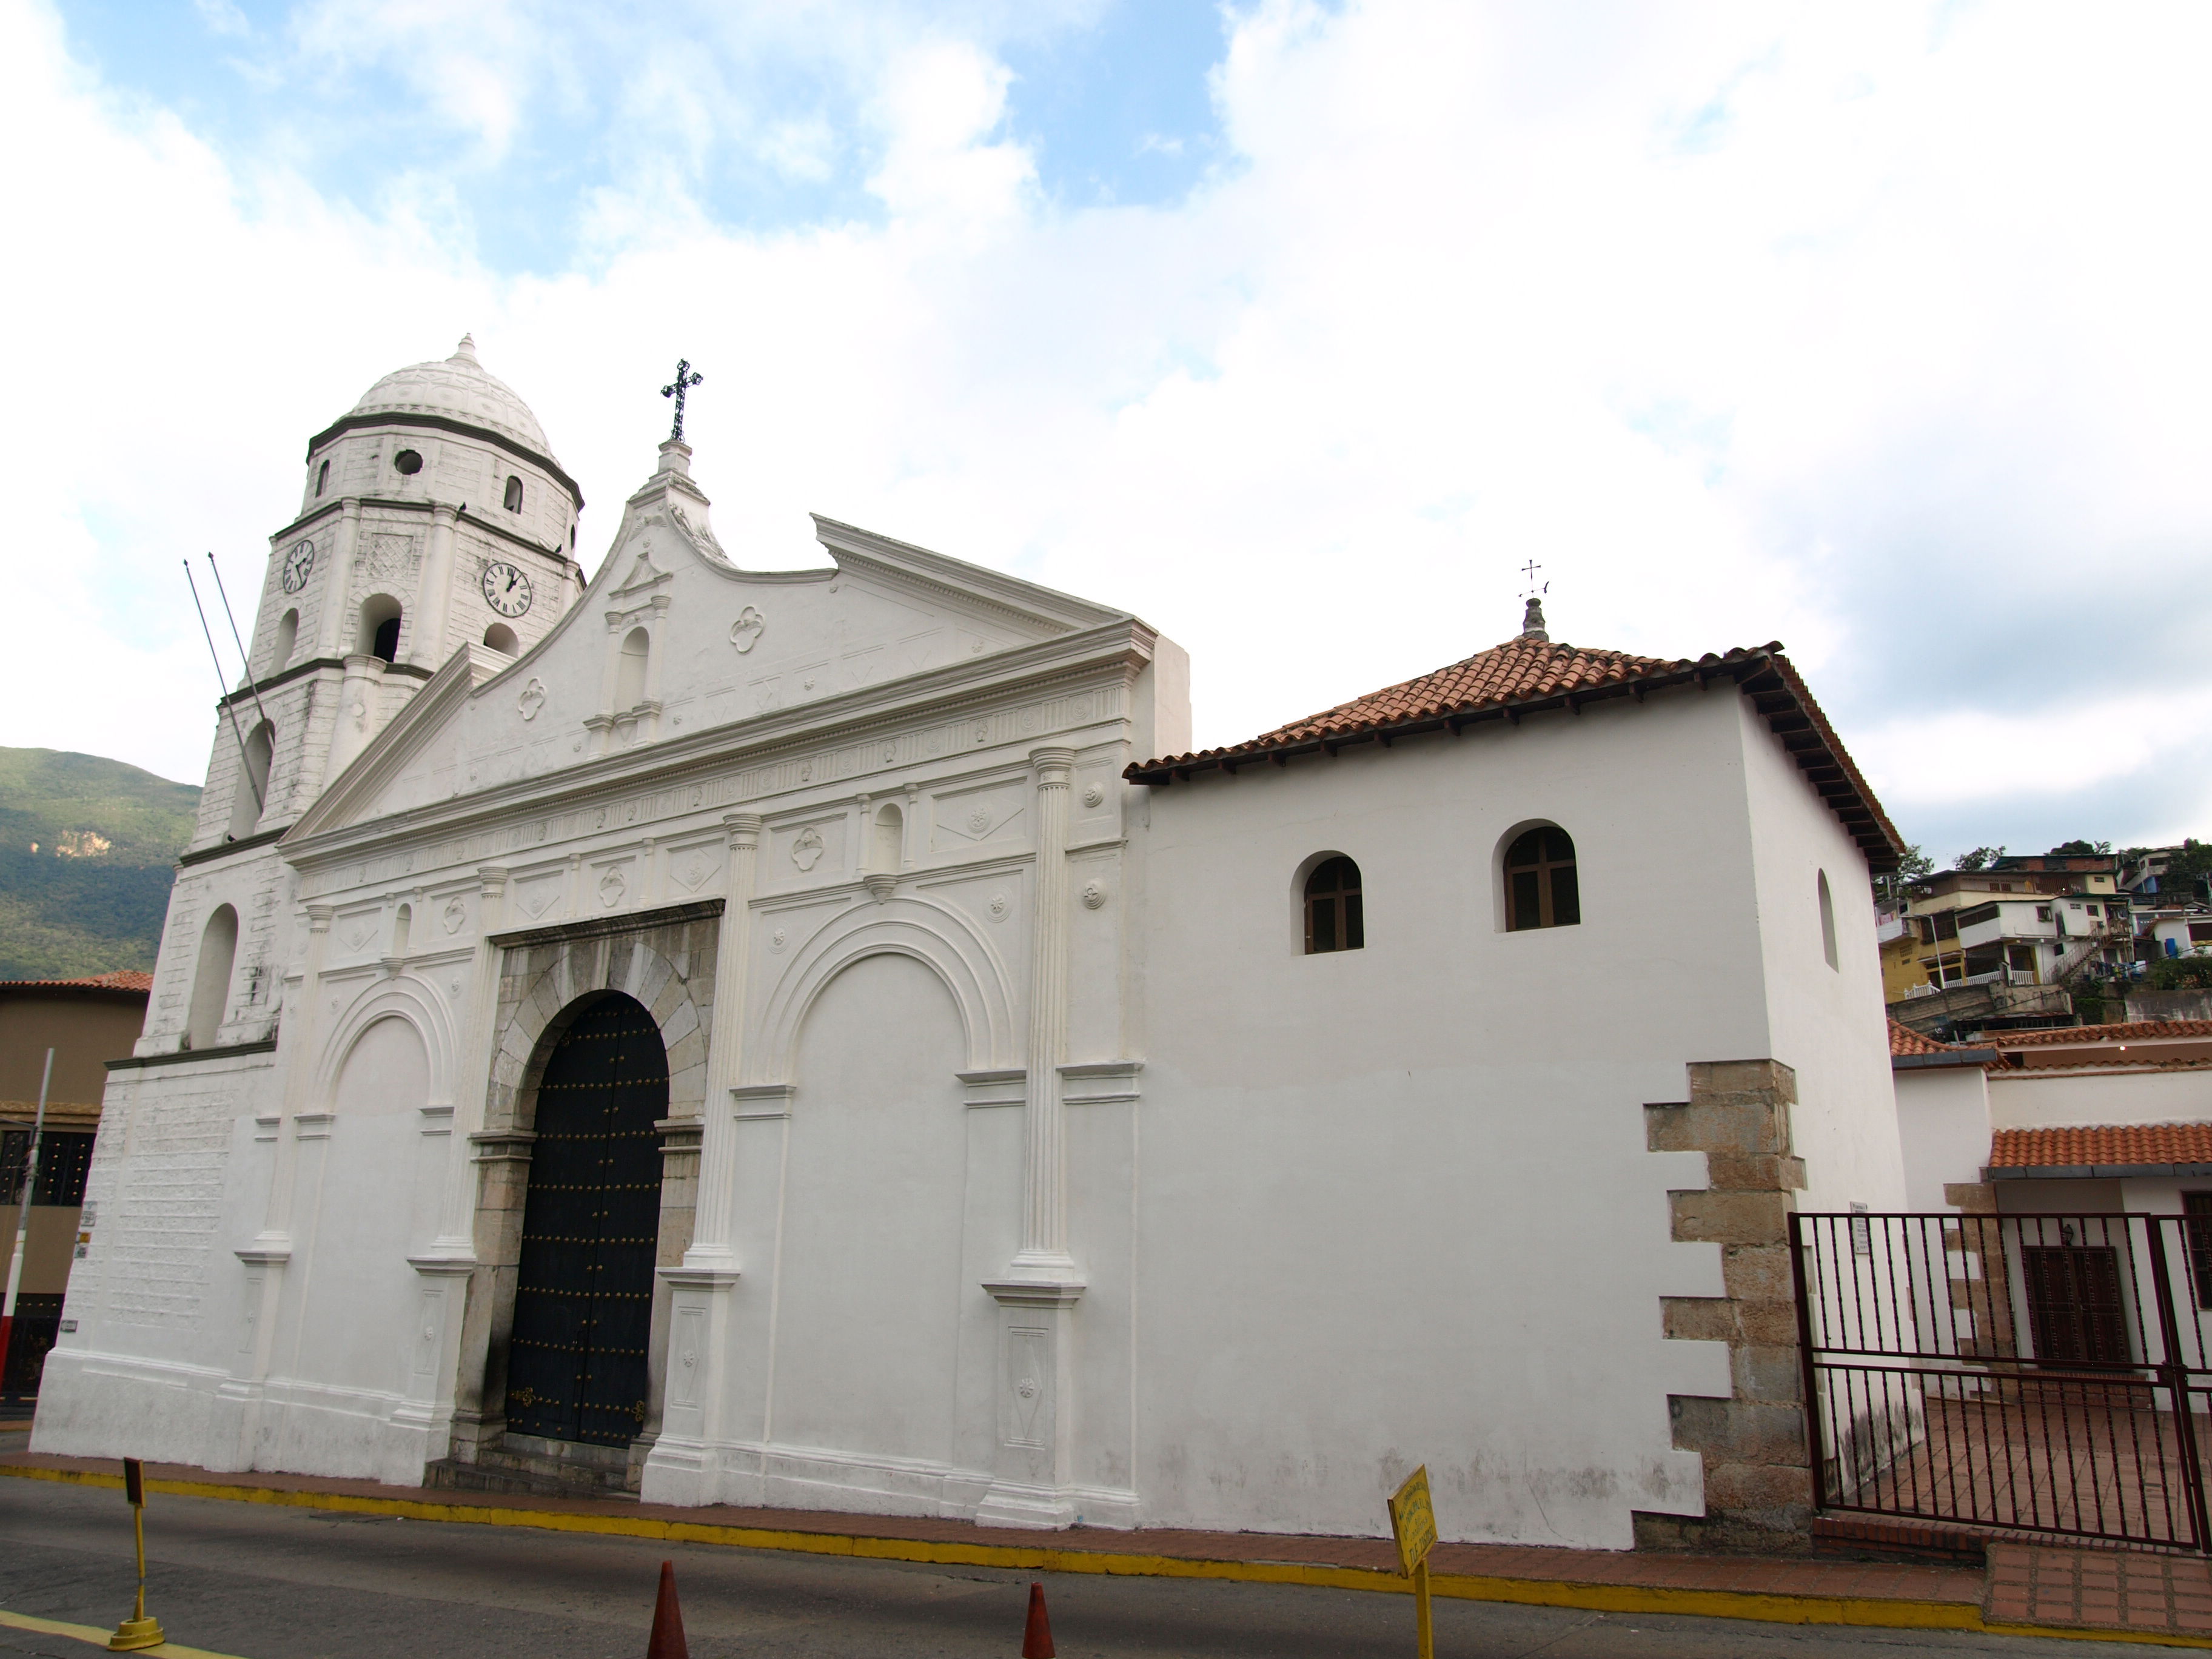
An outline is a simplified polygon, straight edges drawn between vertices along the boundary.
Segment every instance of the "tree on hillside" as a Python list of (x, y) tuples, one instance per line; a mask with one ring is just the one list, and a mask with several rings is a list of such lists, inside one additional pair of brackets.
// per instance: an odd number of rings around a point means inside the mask
[(1980, 847), (1958, 855), (1952, 867), (1954, 871), (1978, 872), (1987, 868), (2005, 854), (2006, 848), (2001, 845), (1994, 848)]
[(1918, 844), (1907, 846), (1896, 871), (1875, 876), (1873, 880), (1874, 891), (1878, 901), (1893, 903), (1901, 898), (1912, 882), (1934, 872), (1934, 862)]
[(2087, 840), (2074, 840), (2063, 842), (2050, 850), (2050, 856), (2088, 856), (2112, 854), (2112, 847), (2109, 841), (2091, 842)]

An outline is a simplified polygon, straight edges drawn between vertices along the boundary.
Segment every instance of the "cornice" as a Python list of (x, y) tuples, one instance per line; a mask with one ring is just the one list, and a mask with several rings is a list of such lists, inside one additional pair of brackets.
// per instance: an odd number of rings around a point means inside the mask
[(1023, 619), (1081, 630), (1122, 619), (1134, 620), (1131, 614), (818, 514), (812, 514), (820, 543), (844, 566), (848, 556), (858, 568), (904, 581), (935, 597), (950, 596), (971, 603), (981, 600)]
[(485, 441), (547, 472), (567, 489), (577, 511), (585, 505), (580, 487), (550, 456), (540, 453), (495, 429), (440, 416), (399, 411), (347, 415), (311, 439), (306, 459), (310, 462), (322, 447), (349, 431), (380, 427), (403, 427), (440, 430)]
[[(284, 845), (284, 857), (303, 870), (352, 858), (365, 841), (383, 843), (459, 835), (532, 811), (552, 797), (577, 808), (602, 804), (645, 784), (664, 788), (758, 765), (815, 747), (866, 740), (889, 726), (904, 726), (924, 704), (934, 718), (959, 718), (980, 706), (1005, 701), (1010, 692), (1032, 692), (1118, 669), (1126, 675), (1149, 659), (1156, 634), (1139, 620), (1125, 617), (1101, 627), (968, 660), (814, 702), (696, 731), (483, 791), (360, 823), (308, 831)], [(399, 719), (428, 712), (427, 693), (417, 696)], [(337, 793), (335, 785), (308, 814), (311, 820)]]

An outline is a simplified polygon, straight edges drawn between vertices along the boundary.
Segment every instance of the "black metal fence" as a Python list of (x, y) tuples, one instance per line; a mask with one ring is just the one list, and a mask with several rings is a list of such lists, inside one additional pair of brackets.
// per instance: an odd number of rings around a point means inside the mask
[(1790, 1225), (1817, 1506), (1826, 1510), (2212, 1550), (2203, 1457), (2212, 1435), (2212, 1214), (1963, 1215), (1960, 1214), (1793, 1214)]

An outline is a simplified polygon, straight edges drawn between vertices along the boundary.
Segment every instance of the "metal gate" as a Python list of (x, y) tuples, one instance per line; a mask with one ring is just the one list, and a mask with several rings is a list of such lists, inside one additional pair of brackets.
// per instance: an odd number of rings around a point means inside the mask
[(2212, 1367), (2208, 1367), (2208, 1322), (2212, 1322), (2212, 1215), (1997, 1214), (1792, 1214), (1791, 1252), (1818, 1509), (2211, 1550), (2203, 1453), (2212, 1443)]
[(652, 1296), (659, 1215), (661, 1158), (654, 1122), (667, 1112), (668, 1074), (665, 1046), (649, 1012), (629, 997), (609, 996), (576, 1018), (550, 1056), (539, 1086), (507, 1374), (505, 1416), (507, 1431), (558, 1440), (625, 1447), (640, 1432), (646, 1413)]

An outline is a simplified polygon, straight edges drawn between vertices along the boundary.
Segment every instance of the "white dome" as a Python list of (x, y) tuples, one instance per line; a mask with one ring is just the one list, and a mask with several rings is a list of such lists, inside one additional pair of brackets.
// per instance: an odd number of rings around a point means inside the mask
[(353, 416), (398, 413), (442, 416), (500, 433), (550, 460), (553, 454), (536, 416), (511, 388), (483, 369), (477, 360), (471, 337), (465, 336), (453, 356), (445, 360), (420, 362), (388, 374), (374, 385), (355, 406)]

